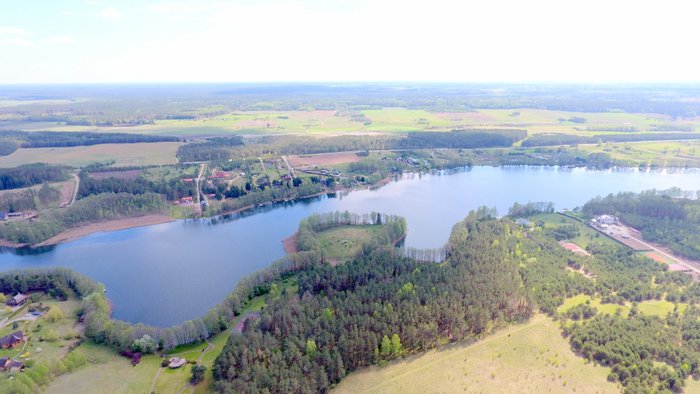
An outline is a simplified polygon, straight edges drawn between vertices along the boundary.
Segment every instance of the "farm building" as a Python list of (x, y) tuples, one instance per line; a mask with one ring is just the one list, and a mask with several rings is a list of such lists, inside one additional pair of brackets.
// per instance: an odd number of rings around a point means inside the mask
[(17, 361), (8, 357), (3, 357), (1, 358), (0, 359), (0, 371), (10, 371), (17, 370), (21, 371), (25, 368), (25, 364), (21, 361)]
[(10, 306), (20, 306), (27, 302), (29, 298), (29, 296), (21, 293), (19, 293), (12, 298), (8, 300), (7, 304)]
[(5, 349), (13, 348), (18, 345), (25, 341), (24, 335), (22, 331), (17, 331), (6, 336), (0, 338), (0, 348)]
[(19, 293), (12, 298), (8, 300), (7, 304), (10, 306), (20, 306), (27, 302), (29, 298), (29, 296), (21, 293)]

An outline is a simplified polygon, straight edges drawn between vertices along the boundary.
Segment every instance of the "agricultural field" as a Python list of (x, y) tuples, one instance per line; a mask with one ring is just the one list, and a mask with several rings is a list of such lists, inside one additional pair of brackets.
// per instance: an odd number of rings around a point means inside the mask
[(664, 141), (642, 142), (616, 143), (607, 143), (596, 145), (579, 145), (578, 149), (586, 154), (599, 153), (608, 153), (613, 159), (650, 166), (671, 167), (700, 166), (700, 141), (694, 140), (686, 141)]
[[(700, 119), (694, 118), (673, 119), (669, 116), (656, 114), (613, 112), (577, 112), (536, 109), (482, 109), (469, 112), (434, 112), (425, 110), (387, 107), (382, 109), (340, 111), (330, 110), (284, 111), (241, 111), (213, 116), (203, 116), (192, 119), (180, 119), (158, 120), (151, 124), (131, 126), (74, 126), (46, 123), (41, 130), (58, 131), (122, 132), (184, 136), (202, 136), (232, 134), (249, 135), (293, 134), (316, 134), (325, 135), (367, 133), (388, 133), (414, 131), (444, 131), (467, 128), (526, 128), (531, 134), (544, 133), (561, 133), (585, 135), (626, 132), (674, 131), (699, 131)], [(203, 114), (225, 110), (220, 107), (218, 110), (208, 109), (198, 111)], [(33, 125), (26, 122), (19, 125), (24, 129)]]
[(15, 167), (20, 165), (39, 162), (44, 163), (66, 165), (76, 167), (82, 167), (94, 163), (105, 163), (117, 166), (139, 166), (169, 164), (174, 164), (178, 161), (175, 156), (177, 150), (181, 143), (177, 142), (159, 142), (155, 143), (109, 144), (86, 146), (51, 148), (22, 148), (7, 156), (0, 156), (0, 167)]
[(494, 393), (545, 393), (574, 392), (579, 393), (620, 393), (620, 387), (607, 381), (608, 369), (587, 362), (573, 353), (568, 343), (562, 336), (557, 323), (542, 315), (536, 315), (527, 323), (505, 328), (472, 344), (458, 344), (398, 361), (383, 367), (371, 367), (350, 375), (335, 388), (334, 393), (414, 393), (435, 392), (438, 387), (440, 392)]

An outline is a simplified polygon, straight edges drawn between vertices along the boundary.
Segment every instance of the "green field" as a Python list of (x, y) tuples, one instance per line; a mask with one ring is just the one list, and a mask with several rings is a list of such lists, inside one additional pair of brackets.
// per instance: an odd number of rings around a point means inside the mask
[(22, 148), (7, 156), (0, 156), (0, 167), (13, 167), (25, 164), (41, 162), (45, 163), (66, 165), (80, 167), (93, 163), (109, 163), (114, 162), (113, 166), (138, 166), (168, 164), (173, 164), (177, 162), (175, 155), (181, 143), (177, 142), (161, 142), (157, 143), (107, 144), (59, 148)]
[(564, 225), (576, 225), (579, 231), (579, 235), (567, 241), (573, 243), (584, 249), (594, 240), (608, 243), (612, 245), (617, 243), (609, 238), (601, 235), (600, 233), (581, 222), (572, 218), (556, 213), (552, 213), (550, 214), (540, 214), (532, 216), (531, 220), (535, 222), (541, 221), (544, 225), (544, 230), (549, 229)]
[(587, 363), (572, 352), (567, 341), (563, 339), (557, 324), (545, 316), (537, 315), (527, 323), (509, 327), (470, 345), (466, 344), (451, 346), (412, 357), (393, 363), (385, 367), (371, 367), (352, 374), (337, 386), (335, 393), (415, 393), (438, 392), (500, 393), (543, 393), (547, 392), (606, 393), (617, 393), (621, 389), (606, 380), (609, 369)]
[[(628, 302), (624, 305), (610, 304), (605, 304), (601, 303), (600, 299), (581, 294), (576, 296), (565, 299), (564, 304), (558, 308), (558, 313), (564, 313), (570, 309), (577, 305), (583, 304), (588, 302), (590, 306), (595, 307), (599, 313), (614, 314), (619, 309), (623, 317), (627, 315), (632, 307)], [(673, 311), (677, 304), (679, 309), (682, 314), (687, 307), (687, 304), (681, 303), (675, 304), (671, 302), (663, 300), (649, 300), (638, 303), (638, 309), (640, 313), (647, 315), (652, 315), (665, 318), (669, 312)]]
[[(604, 134), (624, 130), (628, 132), (649, 132), (658, 127), (699, 130), (700, 120), (696, 119), (675, 120), (663, 115), (616, 112), (589, 113), (530, 109), (483, 109), (470, 112), (432, 112), (420, 109), (384, 108), (359, 111), (370, 123), (354, 121), (348, 113), (332, 110), (286, 111), (241, 111), (208, 117), (179, 120), (160, 120), (155, 123), (128, 127), (104, 126), (71, 126), (59, 124), (46, 124), (43, 129), (51, 131), (90, 131), (123, 132), (188, 136), (218, 135), (231, 133), (252, 135), (269, 134), (326, 134), (382, 132), (431, 131), (445, 131), (467, 128), (525, 128), (531, 133), (562, 133), (582, 135)], [(584, 123), (571, 122), (571, 118), (584, 118)], [(31, 127), (32, 123), (25, 122), (20, 125), (23, 129)], [(212, 108), (201, 109), (202, 113), (211, 112)]]
[(382, 226), (365, 225), (367, 226), (345, 226), (337, 227), (317, 233), (317, 237), (321, 249), (324, 253), (324, 255), (332, 259), (342, 260), (351, 258), (358, 254), (361, 250), (363, 245), (368, 243), (378, 235), (382, 230)]

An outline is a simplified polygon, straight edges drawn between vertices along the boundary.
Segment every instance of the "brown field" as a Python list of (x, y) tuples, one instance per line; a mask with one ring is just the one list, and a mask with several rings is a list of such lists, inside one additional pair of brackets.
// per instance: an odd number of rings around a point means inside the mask
[(90, 173), (90, 177), (95, 178), (93, 179), (100, 180), (110, 178), (114, 178), (128, 180), (133, 180), (137, 178), (144, 171), (140, 170), (128, 170), (126, 171), (116, 171), (98, 172)]
[(673, 261), (664, 256), (656, 252), (652, 251), (648, 252), (643, 252), (643, 255), (657, 262), (662, 263), (669, 263)]
[(167, 164), (173, 164), (177, 162), (175, 155), (178, 148), (181, 144), (180, 142), (160, 142), (158, 143), (106, 144), (87, 146), (52, 148), (21, 148), (9, 155), (0, 157), (0, 167), (15, 167), (23, 164), (40, 163), (59, 164), (80, 167), (97, 162), (101, 163), (114, 161), (114, 166), (133, 166)]
[(560, 246), (561, 245), (568, 250), (572, 251), (572, 252), (577, 254), (587, 256), (591, 256), (588, 252), (577, 245), (573, 243), (567, 242), (560, 242)]
[(298, 155), (288, 156), (287, 159), (289, 163), (292, 167), (299, 168), (319, 166), (319, 167), (340, 164), (356, 162), (361, 160), (361, 157), (356, 154), (356, 152), (338, 152), (336, 153), (328, 153), (309, 155)]

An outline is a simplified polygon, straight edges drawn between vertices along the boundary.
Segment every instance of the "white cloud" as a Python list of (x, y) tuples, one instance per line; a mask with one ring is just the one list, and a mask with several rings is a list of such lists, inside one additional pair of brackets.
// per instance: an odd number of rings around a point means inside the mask
[(22, 38), (0, 38), (0, 46), (30, 46), (34, 44), (32, 41)]
[(28, 36), (36, 34), (34, 32), (24, 29), (11, 26), (0, 26), (0, 35)]
[(65, 16), (74, 16), (75, 14), (75, 12), (68, 10), (65, 10), (61, 11), (61, 14)]
[(102, 10), (102, 11), (97, 14), (97, 16), (105, 18), (113, 19), (117, 19), (122, 17), (122, 13), (118, 10), (112, 7), (109, 7)]
[(75, 41), (73, 38), (65, 36), (54, 36), (46, 39), (43, 41), (49, 44), (64, 45), (69, 45), (75, 43)]

